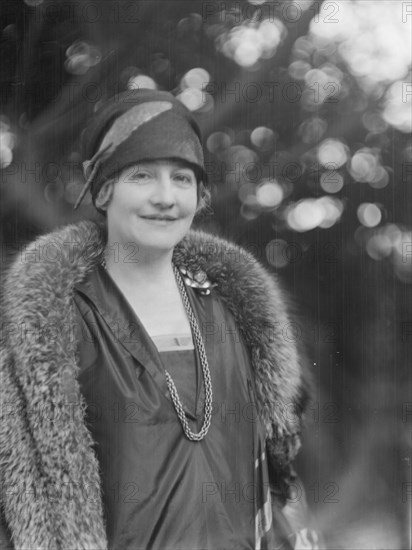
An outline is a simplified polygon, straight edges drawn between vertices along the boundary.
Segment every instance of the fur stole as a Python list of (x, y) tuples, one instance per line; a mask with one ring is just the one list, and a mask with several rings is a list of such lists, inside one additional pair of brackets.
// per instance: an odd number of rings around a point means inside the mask
[[(70, 328), (74, 323), (73, 289), (100, 260), (105, 246), (104, 230), (94, 222), (84, 221), (60, 229), (37, 239), (21, 252), (9, 269), (4, 286), (0, 382), (0, 401), (2, 408), (2, 421), (0, 427), (0, 464), (4, 513), (12, 534), (15, 548), (104, 550), (107, 546), (100, 494), (98, 463), (92, 448), (93, 442), (84, 422), (85, 406), (77, 381), (76, 345)], [(285, 295), (276, 281), (252, 256), (239, 247), (215, 236), (199, 231), (191, 231), (174, 250), (174, 262), (194, 272), (203, 270), (234, 316), (249, 350), (254, 370), (259, 411), (266, 433), (270, 458), (278, 472), (285, 472), (299, 445), (300, 417), (308, 391), (295, 344), (285, 339), (285, 328), (290, 321)]]

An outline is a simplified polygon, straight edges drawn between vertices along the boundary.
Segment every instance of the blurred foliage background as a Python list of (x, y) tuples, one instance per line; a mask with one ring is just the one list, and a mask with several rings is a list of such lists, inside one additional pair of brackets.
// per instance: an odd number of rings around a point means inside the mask
[(412, 487), (411, 466), (412, 418), (411, 350), (412, 334), (412, 2), (281, 0), (277, 1), (121, 0), (6, 0), (1, 3), (0, 146), (2, 267), (6, 267), (23, 244), (56, 226), (97, 215), (88, 201), (75, 213), (72, 208), (84, 182), (78, 140), (87, 119), (106, 98), (135, 86), (171, 90), (195, 113), (204, 133), (208, 172), (212, 183), (214, 216), (203, 219), (200, 225), (242, 244), (280, 277), (301, 311), (301, 321), (285, 328), (284, 337), (302, 342), (319, 389), (311, 406), (298, 467), (305, 483), (314, 518), (326, 537), (328, 548), (406, 548), (410, 544)]

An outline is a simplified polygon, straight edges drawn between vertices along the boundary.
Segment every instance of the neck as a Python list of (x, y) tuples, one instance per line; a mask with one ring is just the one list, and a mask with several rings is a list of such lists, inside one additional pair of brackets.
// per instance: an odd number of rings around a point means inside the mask
[(133, 245), (121, 247), (116, 243), (112, 244), (108, 241), (104, 256), (108, 272), (116, 279), (129, 283), (149, 286), (162, 284), (164, 287), (169, 281), (174, 281), (174, 277), (172, 265), (173, 250), (164, 252), (139, 250), (138, 254), (133, 253)]

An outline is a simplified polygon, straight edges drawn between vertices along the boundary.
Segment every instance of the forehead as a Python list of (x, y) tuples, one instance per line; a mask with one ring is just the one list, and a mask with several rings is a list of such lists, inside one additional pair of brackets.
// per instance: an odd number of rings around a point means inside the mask
[(179, 159), (150, 159), (146, 160), (142, 160), (137, 162), (129, 167), (129, 169), (134, 169), (144, 167), (167, 167), (171, 169), (179, 168), (183, 168), (194, 171), (189, 163), (183, 160)]

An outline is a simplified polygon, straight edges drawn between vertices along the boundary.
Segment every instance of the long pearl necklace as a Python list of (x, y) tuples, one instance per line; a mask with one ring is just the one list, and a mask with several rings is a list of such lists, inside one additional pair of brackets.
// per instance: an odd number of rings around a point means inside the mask
[[(204, 418), (202, 427), (200, 431), (196, 433), (190, 429), (185, 413), (174, 382), (169, 372), (165, 369), (165, 375), (168, 388), (175, 410), (180, 421), (185, 435), (190, 441), (201, 441), (206, 435), (209, 429), (211, 423), (212, 409), (212, 399), (213, 393), (210, 372), (204, 344), (198, 324), (190, 303), (183, 280), (178, 268), (173, 263), (173, 270), (181, 297), (188, 316), (196, 348), (198, 352), (200, 359), (204, 383), (205, 395)], [(104, 268), (107, 269), (104, 257), (101, 263)]]

